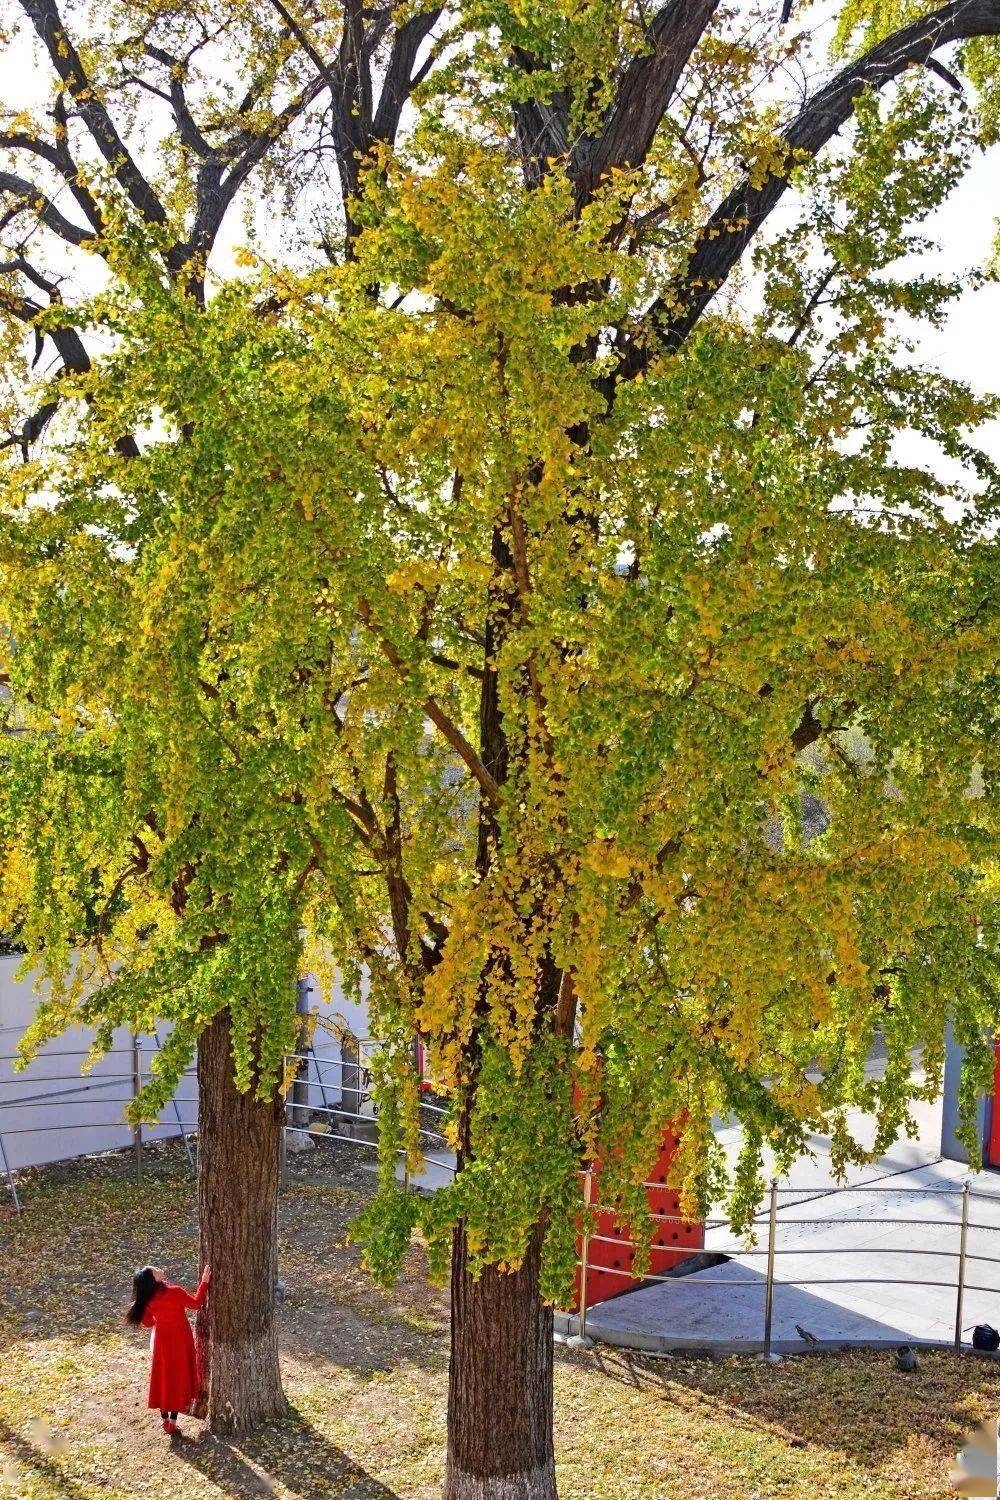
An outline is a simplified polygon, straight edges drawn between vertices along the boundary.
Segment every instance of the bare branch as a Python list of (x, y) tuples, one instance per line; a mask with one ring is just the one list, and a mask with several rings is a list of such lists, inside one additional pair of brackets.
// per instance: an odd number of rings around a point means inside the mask
[(167, 68), (169, 80), (167, 98), (170, 104), (179, 137), (185, 146), (201, 158), (212, 154), (212, 149), (196, 123), (188, 105), (183, 82), (183, 64), (162, 48), (147, 44), (144, 49), (147, 55)]
[[(55, 324), (44, 331), (58, 352), (63, 374), (86, 374), (91, 368), (91, 361), (78, 330), (72, 326)], [(13, 443), (19, 443), (26, 459), (28, 446), (40, 436), (58, 408), (58, 402), (54, 397), (45, 401), (25, 423), (20, 434), (5, 440), (0, 446), (9, 447)], [(37, 320), (44, 310), (42, 305), (27, 297), (5, 288), (0, 293), (0, 306), (34, 330), (38, 339)], [(15, 267), (48, 292), (54, 301), (58, 301), (58, 294), (54, 284), (48, 282), (29, 266), (22, 262)], [(115, 442), (118, 451), (128, 457), (138, 456), (139, 449), (132, 435), (125, 434)]]
[(441, 7), (434, 7), (421, 14), (411, 16), (398, 30), (393, 41), (371, 130), (373, 140), (393, 144), (404, 106), (417, 80), (413, 71), (419, 49), (430, 33), (441, 14)]
[(7, 171), (0, 171), (0, 192), (20, 201), (24, 211), (32, 212), (38, 220), (67, 243), (76, 246), (91, 243), (95, 237), (93, 228), (82, 228), (67, 218), (41, 188), (29, 180)]
[(166, 224), (167, 216), (163, 205), (124, 144), (97, 89), (93, 87), (77, 50), (67, 32), (54, 0), (18, 0), (46, 49), (55, 72), (68, 91), (95, 144), (135, 208), (151, 223)]
[(1000, 0), (956, 0), (907, 26), (874, 47), (843, 70), (808, 102), (783, 134), (788, 155), (785, 170), (772, 173), (756, 187), (747, 178), (726, 197), (703, 227), (687, 266), (683, 282), (653, 304), (645, 318), (644, 340), (632, 342), (619, 373), (626, 379), (643, 371), (657, 352), (676, 350), (681, 346), (788, 187), (792, 162), (816, 155), (849, 119), (856, 99), (866, 87), (881, 89), (911, 66), (925, 66), (935, 50), (961, 39), (1000, 34)]
[(573, 150), (570, 173), (577, 185), (579, 202), (586, 202), (603, 176), (618, 168), (642, 165), (674, 94), (684, 68), (716, 10), (719, 0), (667, 0), (647, 27), (648, 50), (631, 60), (624, 72), (615, 100), (600, 137), (584, 137)]

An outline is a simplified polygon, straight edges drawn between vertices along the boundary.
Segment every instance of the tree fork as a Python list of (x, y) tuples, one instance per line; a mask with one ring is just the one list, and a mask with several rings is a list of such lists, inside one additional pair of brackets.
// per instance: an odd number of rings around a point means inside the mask
[(202, 1385), (197, 1414), (205, 1416), (213, 1433), (242, 1435), (286, 1413), (286, 1403), (281, 1383), (274, 1312), (277, 1275), (277, 1192), (284, 1103), (278, 1091), (262, 1102), (251, 1089), (241, 1093), (234, 1078), (229, 1011), (223, 1010), (200, 1037), (198, 1053), (199, 1116), (198, 1159), (199, 1261), (212, 1267), (213, 1279), (209, 1297), (197, 1320), (197, 1343)]

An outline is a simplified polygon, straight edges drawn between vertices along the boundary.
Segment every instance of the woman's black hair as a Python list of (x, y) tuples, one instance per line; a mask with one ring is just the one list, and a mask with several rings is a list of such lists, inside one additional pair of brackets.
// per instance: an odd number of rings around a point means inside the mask
[(146, 1266), (137, 1272), (133, 1281), (133, 1301), (125, 1316), (126, 1322), (132, 1325), (140, 1325), (147, 1306), (161, 1284), (150, 1267)]

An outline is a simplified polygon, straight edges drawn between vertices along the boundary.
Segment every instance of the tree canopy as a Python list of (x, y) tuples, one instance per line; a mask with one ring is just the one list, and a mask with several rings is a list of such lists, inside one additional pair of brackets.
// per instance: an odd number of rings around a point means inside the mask
[[(27, 304), (35, 231), (73, 242), (53, 198), (21, 195), (32, 231), (6, 275), (11, 348), (23, 322), (58, 349), (84, 350), (34, 390), (5, 474), (0, 590), (9, 692), (1, 794), (3, 913), (54, 984), (27, 1045), (80, 1018), (110, 1028), (174, 1023), (142, 1108), (162, 1102), (212, 1014), (228, 1007), (242, 1085), (272, 1088), (296, 1034), (292, 977), (302, 964), (370, 989), (382, 1139), (381, 1194), (362, 1226), (372, 1268), (389, 1276), (417, 1224), (440, 1265), (460, 1222), (474, 1263), (516, 1267), (543, 1225), (545, 1295), (563, 1296), (572, 1277), (579, 1166), (600, 1159), (605, 1199), (647, 1236), (642, 1186), (667, 1121), (681, 1132), (677, 1171), (691, 1207), (728, 1188), (735, 1223), (746, 1225), (759, 1195), (762, 1149), (788, 1161), (818, 1126), (832, 1132), (838, 1165), (865, 1155), (848, 1128), (851, 1105), (875, 1112), (879, 1152), (907, 1125), (911, 1100), (938, 1088), (948, 1019), (966, 1046), (965, 1112), (989, 1081), (996, 1016), (994, 843), (997, 472), (974, 436), (997, 403), (915, 358), (913, 325), (941, 319), (966, 284), (922, 272), (923, 224), (961, 178), (988, 122), (925, 63), (939, 47), (1000, 29), (995, 2), (844, 15), (840, 39), (863, 48), (815, 85), (816, 42), (770, 12), (668, 2), (653, 18), (629, 4), (473, 6), (454, 11), (298, 13), (275, 3), (281, 24), (260, 43), (251, 105), (199, 75), (199, 124), (185, 93), (199, 49), (164, 68), (177, 130), (153, 182), (109, 138), (111, 90), (56, 42), (57, 97), (105, 158), (100, 179), (66, 165), (89, 227), (73, 248), (102, 257), (95, 294)], [(283, 132), (289, 97), (316, 110), (315, 159), (330, 132), (347, 207), (325, 219), (317, 252), (262, 242), (205, 290), (211, 182)], [(396, 1148), (420, 1156), (411, 1041), (423, 1036), (460, 1164), (454, 1184), (428, 1200), (396, 1189)], [(266, 25), (256, 9), (131, 9), (153, 63), (162, 31), (246, 40)], [(710, 1126), (727, 1111), (744, 1121), (746, 1150), (729, 1185)], [(864, 1069), (876, 1031), (888, 1047), (884, 1078)], [(87, 68), (133, 68), (119, 43)], [(971, 59), (987, 85), (995, 42)], [(927, 1081), (910, 1075), (920, 1045)]]

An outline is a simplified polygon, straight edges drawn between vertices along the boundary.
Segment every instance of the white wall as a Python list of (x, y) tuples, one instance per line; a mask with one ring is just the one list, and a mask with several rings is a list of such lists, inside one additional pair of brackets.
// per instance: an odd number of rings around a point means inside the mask
[[(16, 980), (19, 957), (0, 958), (0, 1131), (8, 1164), (11, 1170), (129, 1145), (134, 1137), (121, 1116), (133, 1092), (133, 1055), (130, 1035), (125, 1029), (115, 1032), (113, 1050), (84, 1075), (80, 1072), (94, 1033), (76, 1027), (45, 1045), (31, 1065), (24, 1072), (14, 1072), (13, 1056), (21, 1036), (33, 1017), (38, 1000), (32, 979)], [(197, 1121), (197, 1087), (192, 1076), (183, 1078), (173, 1105), (163, 1112), (163, 1124), (144, 1127), (144, 1138), (157, 1139), (179, 1134), (177, 1114), (185, 1125)], [(150, 1057), (157, 1047), (155, 1038), (141, 1037), (140, 1057), (143, 1077), (148, 1077)]]
[[(134, 1138), (122, 1115), (133, 1091), (133, 1058), (130, 1034), (122, 1029), (114, 1035), (114, 1049), (82, 1077), (80, 1071), (93, 1034), (76, 1027), (46, 1045), (25, 1072), (15, 1072), (12, 1059), (21, 1035), (32, 1020), (38, 1000), (32, 979), (15, 980), (19, 957), (0, 958), (0, 1137), (10, 1170), (128, 1146)], [(325, 1027), (316, 1027), (313, 1046), (318, 1061), (309, 1064), (308, 1106), (336, 1109), (341, 1105), (342, 1058), (340, 1041)], [(143, 1139), (161, 1139), (180, 1135), (180, 1123), (194, 1130), (197, 1119), (197, 1087), (193, 1072), (185, 1076), (157, 1125), (143, 1127)], [(367, 1007), (345, 1002), (338, 986), (330, 1004), (324, 1003), (317, 983), (309, 982), (309, 1006), (325, 1016), (342, 1018), (355, 1035), (367, 1037)], [(143, 1077), (147, 1077), (157, 1039), (145, 1035), (140, 1039)], [(0, 1198), (3, 1193), (3, 1160), (0, 1156)], [(164, 1026), (159, 1035), (164, 1038), (170, 1029)]]

